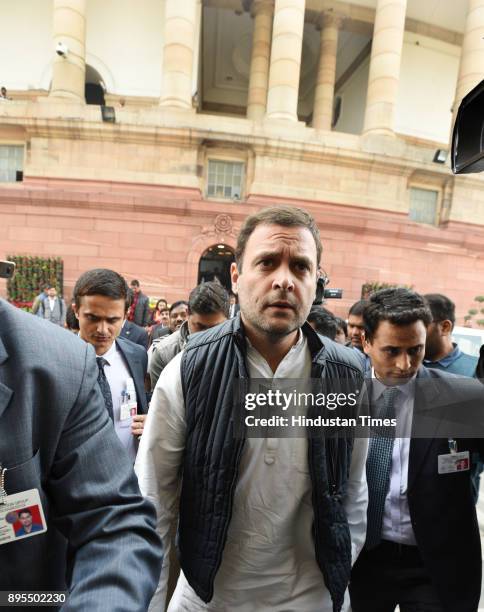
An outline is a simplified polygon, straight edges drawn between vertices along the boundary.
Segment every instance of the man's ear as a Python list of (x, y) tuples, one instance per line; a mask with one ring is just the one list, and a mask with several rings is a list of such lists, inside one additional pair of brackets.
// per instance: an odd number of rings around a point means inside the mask
[(78, 308), (75, 303), (72, 303), (72, 309), (77, 319), (79, 320), (79, 313)]
[(445, 336), (450, 335), (451, 335), (453, 326), (451, 321), (449, 320), (444, 320), (439, 323), (441, 331), (441, 335)]
[(230, 271), (232, 287), (232, 291), (234, 294), (238, 294), (238, 282), (240, 275), (238, 268), (237, 263), (233, 262), (231, 265)]
[(362, 331), (361, 336), (363, 349), (365, 353), (365, 354), (369, 355), (369, 351), (371, 347), (371, 343), (367, 340), (366, 336), (365, 331)]

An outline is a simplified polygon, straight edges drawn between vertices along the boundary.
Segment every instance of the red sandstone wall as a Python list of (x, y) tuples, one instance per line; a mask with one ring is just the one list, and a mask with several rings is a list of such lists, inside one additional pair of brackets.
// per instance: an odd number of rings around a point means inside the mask
[[(0, 191), (0, 259), (8, 253), (59, 256), (64, 259), (65, 279), (64, 293), (68, 298), (79, 274), (92, 267), (111, 267), (126, 276), (127, 280), (138, 278), (147, 294), (166, 297), (171, 301), (186, 297), (197, 281), (199, 258), (208, 247), (223, 242), (234, 247), (238, 229), (246, 215), (269, 203), (267, 199), (254, 196), (242, 203), (203, 201), (197, 191), (147, 186), (36, 179), (2, 187)], [(367, 281), (394, 282), (412, 285), (420, 292), (442, 292), (456, 301), (459, 318), (466, 313), (476, 295), (484, 293), (484, 228), (454, 222), (445, 228), (428, 227), (410, 222), (403, 215), (325, 203), (301, 202), (318, 219), (324, 246), (322, 265), (332, 280), (330, 286), (344, 289), (344, 299), (329, 301), (328, 308), (345, 317), (348, 307), (360, 296), (361, 286)], [(6, 281), (0, 281), (0, 295), (6, 296)]]

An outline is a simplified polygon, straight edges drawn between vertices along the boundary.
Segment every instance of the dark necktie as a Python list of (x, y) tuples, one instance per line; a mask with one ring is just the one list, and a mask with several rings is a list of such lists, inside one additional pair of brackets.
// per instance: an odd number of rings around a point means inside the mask
[[(393, 446), (395, 434), (395, 427), (390, 426), (381, 428), (375, 437), (370, 438), (367, 463), (366, 467), (369, 499), (367, 528), (366, 547), (372, 549), (380, 543), (385, 501), (390, 484), (390, 480)], [(375, 415), (376, 418), (395, 418), (395, 397), (398, 392), (398, 388), (390, 387), (383, 392), (379, 409)]]
[(108, 364), (107, 360), (102, 357), (98, 357), (96, 358), (99, 371), (98, 374), (98, 383), (102, 393), (104, 399), (105, 405), (111, 420), (114, 420), (113, 413), (113, 404), (111, 390), (104, 370), (104, 366)]

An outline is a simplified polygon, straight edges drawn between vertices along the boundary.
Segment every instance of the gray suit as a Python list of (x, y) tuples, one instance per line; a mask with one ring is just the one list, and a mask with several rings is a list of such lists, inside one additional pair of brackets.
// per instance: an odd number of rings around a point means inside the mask
[(49, 298), (47, 296), (40, 304), (39, 309), (41, 317), (51, 322), (61, 326), (64, 326), (66, 318), (66, 306), (65, 302), (62, 298), (56, 297), (53, 308), (51, 310)]
[(97, 369), (93, 348), (70, 333), (22, 312), (0, 300), (0, 463), (6, 468), (5, 487), (8, 494), (35, 488), (39, 490), (48, 526), (46, 533), (0, 546), (0, 590), (62, 590), (66, 579), (71, 593), (63, 609), (70, 612), (115, 610), (129, 612), (146, 610), (159, 577), (161, 564), (161, 545), (155, 531), (155, 511), (151, 504), (142, 498), (132, 468), (114, 431), (97, 384)]

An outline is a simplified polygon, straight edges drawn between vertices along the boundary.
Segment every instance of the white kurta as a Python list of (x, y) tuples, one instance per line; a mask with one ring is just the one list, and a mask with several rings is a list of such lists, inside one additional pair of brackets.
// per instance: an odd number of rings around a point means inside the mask
[[(198, 598), (182, 573), (169, 606), (169, 612), (205, 610), (239, 612), (332, 612), (331, 600), (315, 558), (314, 544), (311, 532), (313, 516), (306, 438), (271, 439), (247, 439), (242, 456), (234, 498), (233, 511), (221, 566), (216, 576), (212, 601), (206, 604)], [(150, 610), (164, 611), (168, 570), (169, 527), (175, 516), (175, 508), (185, 436), (185, 412), (180, 376), (180, 353), (164, 369), (155, 390), (145, 426), (135, 467), (142, 492), (156, 504), (158, 515), (158, 531), (163, 540), (165, 556), (159, 587), (152, 601)], [(368, 440), (356, 439), (345, 503), (351, 534), (353, 563), (363, 546), (366, 532), (367, 491), (365, 466)], [(311, 360), (306, 338), (301, 333), (299, 341), (288, 353), (273, 373), (266, 361), (252, 346), (248, 348), (248, 367), (251, 378), (310, 378)]]

